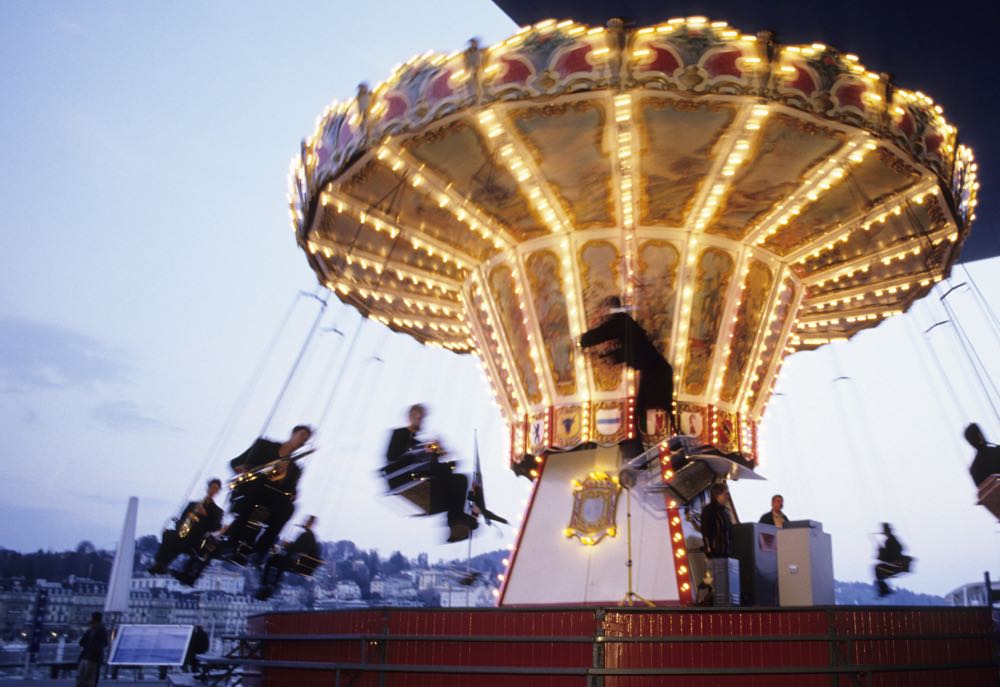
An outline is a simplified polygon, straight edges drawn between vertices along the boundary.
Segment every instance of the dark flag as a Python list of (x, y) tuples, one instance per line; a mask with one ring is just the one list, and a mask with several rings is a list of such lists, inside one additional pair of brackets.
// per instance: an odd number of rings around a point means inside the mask
[(488, 526), (492, 525), (493, 521), (505, 524), (509, 524), (507, 520), (490, 511), (486, 507), (485, 502), (483, 480), (479, 455), (478, 450), (478, 439), (474, 433), (474, 472), (472, 478), (472, 482), (470, 486), (469, 499), (483, 516)]

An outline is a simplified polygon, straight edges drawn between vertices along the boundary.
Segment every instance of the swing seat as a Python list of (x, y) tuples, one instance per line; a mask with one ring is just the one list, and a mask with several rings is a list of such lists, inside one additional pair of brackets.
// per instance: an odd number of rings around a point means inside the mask
[(993, 474), (986, 478), (979, 487), (978, 492), (978, 504), (983, 506), (988, 510), (1000, 521), (1000, 474)]
[(194, 555), (200, 560), (204, 561), (209, 560), (213, 557), (221, 545), (221, 538), (217, 535), (209, 535), (201, 541)]
[[(399, 496), (413, 504), (419, 510), (421, 515), (429, 515), (431, 510), (431, 485), (429, 477), (414, 474), (395, 480), (388, 478), (389, 488), (386, 495)], [(409, 473), (409, 467), (405, 470)]]
[(397, 461), (382, 468), (381, 472), (387, 483), (388, 488), (387, 495), (394, 496), (399, 496), (410, 502), (420, 511), (420, 515), (432, 515), (431, 492), (431, 474), (435, 465), (441, 465), (434, 457), (428, 457), (414, 461)]
[(311, 578), (317, 569), (323, 564), (323, 560), (304, 553), (298, 554), (291, 567), (291, 572), (295, 573), (307, 578)]

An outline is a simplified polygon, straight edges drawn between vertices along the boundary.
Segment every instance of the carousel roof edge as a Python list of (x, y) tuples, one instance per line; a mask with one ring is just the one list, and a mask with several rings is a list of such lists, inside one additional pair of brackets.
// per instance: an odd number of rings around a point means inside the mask
[[(613, 28), (549, 19), (523, 27), (506, 40), (482, 49), (473, 38), (465, 50), (446, 54), (429, 51), (396, 66), (391, 75), (371, 89), (362, 82), (355, 97), (347, 101), (331, 103), (318, 118), (314, 132), (301, 143), (300, 153), (293, 158), (289, 176), (289, 200), (295, 234), (305, 239), (323, 189), (365, 154), (401, 135), (424, 129), (427, 125), (471, 106), (479, 106), (544, 95), (554, 96), (581, 90), (602, 91), (622, 86), (614, 76), (606, 83), (586, 83), (569, 80), (552, 93), (504, 88), (487, 93), (484, 85), (490, 82), (489, 72), (504, 54), (522, 47), (530, 37), (557, 31), (581, 37), (618, 31), (633, 34), (679, 28), (727, 32), (735, 41), (771, 41), (770, 32), (746, 35), (723, 21), (713, 21), (704, 17), (675, 18), (653, 26)], [(872, 88), (869, 105), (882, 101), (880, 117), (867, 116), (846, 123), (868, 129), (882, 139), (890, 136), (891, 111), (899, 99), (909, 110), (898, 114), (906, 118), (905, 127), (920, 129), (911, 136), (910, 156), (938, 176), (943, 186), (957, 196), (971, 189), (966, 213), (955, 212), (956, 219), (967, 227), (974, 218), (977, 167), (970, 147), (959, 143), (957, 130), (944, 117), (942, 107), (922, 92), (896, 87), (890, 75), (869, 71), (856, 56), (822, 44), (802, 45), (771, 43), (757, 47), (758, 52), (775, 54), (765, 60), (772, 75), (755, 77), (762, 85), (756, 95), (768, 101), (774, 100), (774, 69), (781, 69), (782, 51), (794, 51), (814, 61), (834, 58), (846, 64)], [(423, 91), (445, 88), (451, 91), (436, 107), (432, 104), (397, 116), (393, 108), (392, 94), (418, 82)], [(632, 68), (622, 41), (609, 39), (606, 52), (615, 51), (630, 79)], [(947, 152), (928, 152), (930, 137)], [(828, 112), (804, 111), (824, 119), (837, 118)], [(682, 97), (703, 97), (709, 93), (678, 93)], [(971, 168), (962, 178), (963, 186), (959, 188), (956, 174)], [(956, 162), (961, 156), (962, 170), (956, 170)], [(485, 64), (495, 52), (494, 64)]]

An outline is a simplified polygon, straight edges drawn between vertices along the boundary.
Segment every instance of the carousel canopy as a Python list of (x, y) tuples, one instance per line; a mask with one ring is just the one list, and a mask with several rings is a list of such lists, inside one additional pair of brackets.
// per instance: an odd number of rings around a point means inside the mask
[[(994, 135), (994, 114), (1000, 107), (1000, 90), (984, 87), (984, 78), (994, 58), (995, 48), (988, 23), (977, 22), (987, 7), (979, 0), (953, 0), (946, 5), (928, 0), (841, 0), (835, 3), (802, 2), (797, 0), (712, 0), (709, 7), (705, 0), (673, 0), (667, 4), (650, 0), (493, 0), (518, 26), (533, 24), (551, 17), (571, 17), (582, 23), (598, 26), (617, 16), (636, 26), (655, 25), (670, 16), (686, 16), (710, 12), (738, 26), (770, 29), (781, 42), (820, 42), (862, 55), (869, 64), (892, 74), (897, 83), (918, 85), (946, 105), (950, 119), (960, 125), (962, 141), (975, 149), (979, 166), (992, 170), (1000, 159), (1000, 144)], [(1000, 232), (979, 229), (963, 243), (961, 261), (977, 260), (1000, 256)], [(981, 200), (989, 204), (991, 176), (982, 180)]]
[[(908, 308), (946, 274), (970, 228), (978, 189), (973, 158), (929, 95), (899, 87), (852, 55), (821, 44), (779, 45), (767, 33), (749, 34), (723, 23), (692, 16), (638, 29), (545, 20), (490, 48), (419, 56), (399, 67), (386, 81), (326, 110), (293, 164), (291, 208), (295, 233), (320, 281), (363, 313), (425, 343), (479, 355), (498, 402), (514, 430), (515, 451), (537, 452), (586, 442), (613, 443), (629, 432), (636, 378), (628, 370), (581, 355), (575, 341), (598, 321), (599, 302), (619, 294), (675, 370), (679, 409), (687, 430), (725, 448), (754, 452), (755, 430), (785, 354), (846, 338)], [(666, 430), (653, 422), (651, 439)]]

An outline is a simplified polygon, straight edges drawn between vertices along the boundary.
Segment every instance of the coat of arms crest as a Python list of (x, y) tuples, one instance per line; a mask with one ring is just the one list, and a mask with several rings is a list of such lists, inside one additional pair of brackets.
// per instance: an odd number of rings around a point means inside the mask
[(583, 481), (573, 480), (572, 485), (574, 493), (573, 507), (570, 522), (564, 533), (568, 538), (575, 537), (582, 543), (589, 546), (597, 545), (605, 536), (615, 536), (617, 532), (616, 521), (617, 498), (620, 487), (618, 478), (601, 471), (592, 471)]

